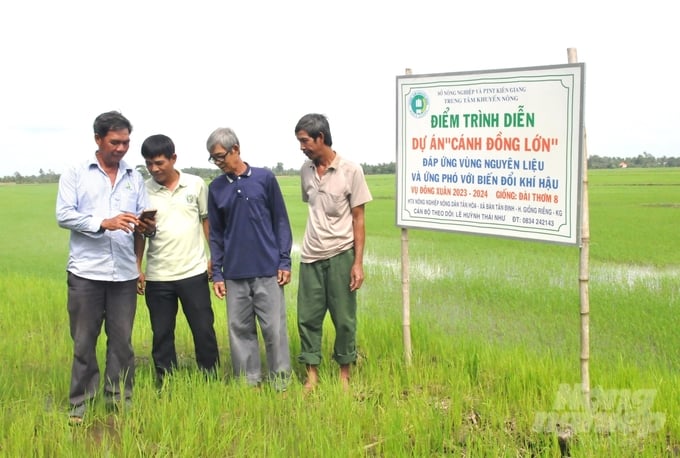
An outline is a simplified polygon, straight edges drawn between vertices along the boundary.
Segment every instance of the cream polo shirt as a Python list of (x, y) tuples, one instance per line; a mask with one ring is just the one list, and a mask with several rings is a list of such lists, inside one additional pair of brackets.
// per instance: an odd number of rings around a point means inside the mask
[(203, 228), (203, 220), (207, 218), (207, 185), (203, 179), (194, 175), (180, 172), (179, 181), (175, 190), (171, 191), (151, 178), (145, 181), (151, 208), (157, 209), (156, 219), (157, 227), (156, 235), (148, 239), (146, 269), (146, 281), (175, 281), (198, 275), (207, 271), (207, 258)]
[(336, 152), (336, 157), (321, 178), (317, 173), (313, 161), (309, 160), (304, 163), (301, 170), (302, 200), (308, 203), (308, 218), (301, 250), (301, 262), (309, 263), (330, 258), (353, 247), (354, 239), (351, 209), (364, 204), (372, 200), (362, 169), (359, 165), (342, 158)]

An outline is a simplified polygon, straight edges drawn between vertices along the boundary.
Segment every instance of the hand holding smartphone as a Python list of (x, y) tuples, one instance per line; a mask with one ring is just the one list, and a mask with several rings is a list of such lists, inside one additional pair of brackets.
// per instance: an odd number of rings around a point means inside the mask
[(146, 209), (140, 214), (139, 219), (142, 220), (147, 220), (154, 219), (155, 215), (156, 215), (157, 211), (156, 209)]
[(157, 212), (157, 209), (147, 209), (142, 211), (142, 212), (139, 216), (140, 225), (136, 227), (138, 232), (143, 234), (146, 238), (154, 237), (156, 233), (156, 228), (154, 219)]

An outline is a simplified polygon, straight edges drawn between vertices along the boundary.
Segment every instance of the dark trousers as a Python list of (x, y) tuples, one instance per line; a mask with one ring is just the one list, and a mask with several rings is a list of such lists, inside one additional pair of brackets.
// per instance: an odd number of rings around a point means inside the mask
[(136, 309), (136, 280), (115, 282), (90, 280), (68, 273), (67, 281), (68, 289), (68, 308), (70, 324), (70, 331), (74, 344), (73, 362), (69, 397), (71, 404), (76, 405), (93, 398), (99, 388), (100, 374), (96, 354), (96, 346), (103, 322), (107, 338), (104, 389), (107, 396), (113, 399), (131, 398), (135, 369), (131, 337)]
[(216, 372), (219, 361), (219, 355), (216, 334), (214, 328), (214, 315), (212, 307), (207, 272), (197, 276), (175, 281), (147, 281), (145, 295), (147, 306), (149, 310), (153, 334), (152, 355), (157, 374), (160, 379), (178, 365), (175, 344), (175, 334), (176, 318), (178, 310), (178, 301), (182, 303), (182, 308), (193, 336), (197, 364), (199, 368), (207, 372)]

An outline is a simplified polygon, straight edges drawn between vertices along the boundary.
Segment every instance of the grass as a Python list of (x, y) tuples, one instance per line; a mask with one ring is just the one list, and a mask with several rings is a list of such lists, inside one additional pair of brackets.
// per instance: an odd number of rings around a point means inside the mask
[[(0, 375), (0, 456), (129, 456), (162, 457), (312, 456), (316, 457), (405, 456), (562, 456), (564, 446), (557, 431), (535, 429), (538, 414), (552, 412), (560, 387), (580, 384), (578, 248), (474, 235), (408, 230), (410, 298), (413, 357), (410, 368), (404, 364), (402, 325), (401, 230), (395, 226), (394, 176), (369, 176), (374, 201), (367, 206), (366, 282), (359, 295), (359, 361), (353, 373), (352, 391), (346, 395), (337, 384), (337, 366), (330, 360), (333, 332), (327, 321), (320, 388), (308, 397), (296, 382), (284, 396), (268, 388), (256, 392), (230, 377), (225, 304), (213, 297), (224, 380), (205, 381), (196, 373), (190, 332), (183, 318), (178, 319), (177, 344), (182, 368), (162, 391), (155, 390), (150, 355), (151, 330), (143, 298), (139, 299), (134, 335), (138, 371), (133, 411), (116, 414), (107, 412), (101, 400), (96, 401), (81, 428), (68, 427), (66, 416), (72, 346), (68, 331), (65, 276), (68, 234), (54, 223), (55, 185), (0, 186), (0, 218), (5, 222), (0, 244), (0, 353), (4, 365)], [(593, 391), (621, 393), (614, 408), (604, 412), (615, 422), (606, 431), (579, 431), (566, 443), (572, 456), (677, 456), (680, 452), (680, 337), (675, 328), (680, 300), (680, 246), (676, 240), (680, 219), (680, 169), (591, 170), (590, 175), (590, 368)], [(619, 432), (630, 409), (624, 393), (641, 394), (646, 389), (654, 394), (650, 412), (665, 416), (661, 429), (649, 433), (639, 421), (633, 431)], [(299, 179), (285, 176), (281, 180), (298, 245), (304, 230), (306, 208), (299, 198)], [(293, 283), (286, 289), (292, 355), (300, 350), (294, 319), (298, 252), (294, 253)], [(103, 363), (103, 336), (97, 351)]]

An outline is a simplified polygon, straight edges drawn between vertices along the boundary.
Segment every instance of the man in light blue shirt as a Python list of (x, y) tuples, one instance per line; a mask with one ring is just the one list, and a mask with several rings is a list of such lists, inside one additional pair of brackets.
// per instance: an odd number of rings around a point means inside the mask
[(118, 406), (124, 400), (128, 404), (131, 399), (135, 368), (131, 337), (136, 308), (136, 290), (139, 273), (136, 262), (134, 237), (152, 236), (155, 229), (155, 221), (142, 221), (137, 217), (149, 204), (142, 175), (122, 160), (128, 149), (132, 127), (129, 121), (119, 112), (107, 112), (98, 116), (94, 123), (94, 138), (98, 148), (89, 160), (66, 171), (60, 178), (56, 206), (56, 215), (59, 226), (70, 230), (69, 256), (67, 266), (68, 301), (67, 305), (70, 321), (70, 331), (74, 344), (73, 362), (69, 398), (71, 406), (70, 421), (77, 424), (82, 422), (88, 401), (92, 400), (99, 388), (100, 373), (96, 357), (96, 345), (103, 324), (107, 336), (106, 363), (104, 374), (104, 394), (109, 405)]

